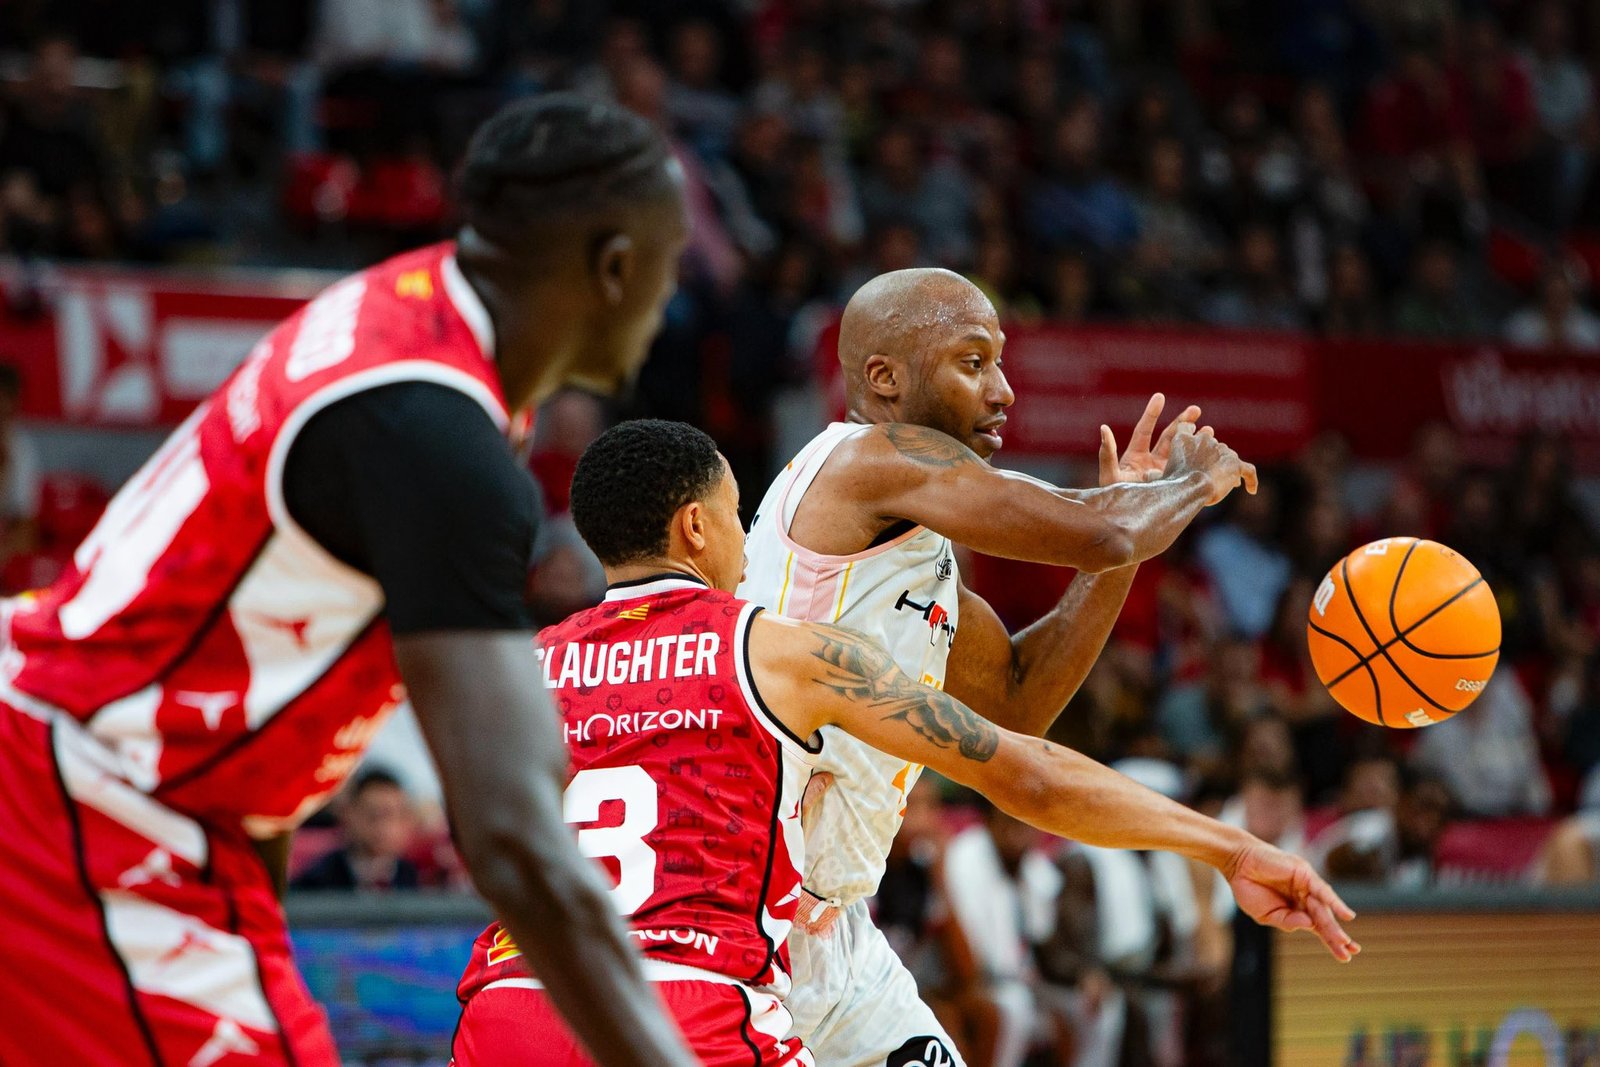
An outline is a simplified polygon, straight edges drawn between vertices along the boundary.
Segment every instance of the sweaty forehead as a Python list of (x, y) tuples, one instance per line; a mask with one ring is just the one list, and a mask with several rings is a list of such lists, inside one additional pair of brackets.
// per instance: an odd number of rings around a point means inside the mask
[(906, 355), (935, 350), (973, 335), (986, 333), (997, 343), (1000, 337), (996, 313), (989, 299), (965, 278), (946, 272), (918, 272), (918, 276), (902, 279), (891, 276), (877, 280), (881, 283), (847, 308), (845, 327), (863, 356), (870, 351)]

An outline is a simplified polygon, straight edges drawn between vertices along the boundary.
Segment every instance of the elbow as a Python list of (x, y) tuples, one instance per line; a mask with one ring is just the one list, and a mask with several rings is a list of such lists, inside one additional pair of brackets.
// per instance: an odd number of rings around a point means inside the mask
[(1083, 554), (1083, 559), (1076, 564), (1079, 570), (1089, 573), (1097, 573), (1117, 569), (1138, 562), (1137, 549), (1134, 538), (1118, 524), (1108, 522), (1095, 538), (1090, 542)]
[(476, 889), (499, 915), (522, 920), (518, 925), (549, 931), (554, 935), (593, 928), (610, 917), (610, 904), (595, 874), (570, 841), (548, 841), (530, 829), (531, 823), (518, 824), (514, 819), (491, 817), (458, 834), (458, 846)]

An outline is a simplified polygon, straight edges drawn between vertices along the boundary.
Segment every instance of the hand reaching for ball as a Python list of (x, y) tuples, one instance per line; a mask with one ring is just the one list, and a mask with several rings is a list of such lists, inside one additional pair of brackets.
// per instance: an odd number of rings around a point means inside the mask
[(1241, 483), (1253, 495), (1258, 489), (1257, 471), (1253, 464), (1243, 461), (1235, 451), (1216, 437), (1213, 429), (1208, 426), (1197, 430), (1194, 423), (1178, 421), (1175, 425), (1175, 431), (1170, 443), (1170, 454), (1163, 475), (1170, 477), (1179, 477), (1196, 472), (1205, 473), (1212, 489), (1208, 506), (1219, 503)]
[(1341, 922), (1355, 919), (1355, 914), (1306, 861), (1262, 842), (1256, 842), (1237, 853), (1224, 872), (1240, 908), (1258, 923), (1287, 931), (1310, 930), (1318, 936), (1336, 960), (1347, 962), (1360, 952), (1360, 946), (1342, 929)]

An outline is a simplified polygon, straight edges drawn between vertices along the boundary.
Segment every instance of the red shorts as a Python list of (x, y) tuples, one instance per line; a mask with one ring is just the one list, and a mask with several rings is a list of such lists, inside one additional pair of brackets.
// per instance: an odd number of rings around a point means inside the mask
[(0, 703), (0, 1062), (7, 1066), (155, 1067), (336, 1067), (339, 1062), (323, 1016), (294, 970), (287, 931), (264, 866), (244, 834), (205, 826), (146, 796), (113, 773), (107, 752), (75, 723), (58, 717), (50, 723)]
[[(737, 983), (723, 981), (671, 980), (652, 983), (696, 1058), (707, 1067), (815, 1067), (810, 1053), (797, 1038), (786, 1037), (793, 1021), (779, 999)], [(595, 1067), (595, 1062), (567, 1028), (544, 991), (533, 980), (512, 978), (489, 984), (471, 996), (464, 1007), (453, 1045), (452, 1067)], [(646, 961), (647, 975), (656, 961)]]

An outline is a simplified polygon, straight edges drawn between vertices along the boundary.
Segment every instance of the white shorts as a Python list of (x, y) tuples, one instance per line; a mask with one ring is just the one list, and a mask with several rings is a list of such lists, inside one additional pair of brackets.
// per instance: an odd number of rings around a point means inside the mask
[(794, 1019), (794, 1035), (801, 1037), (819, 1064), (834, 1067), (966, 1067), (950, 1038), (920, 997), (914, 979), (872, 921), (864, 901), (849, 904), (835, 922), (821, 934), (811, 934), (796, 924), (788, 939), (794, 984), (785, 1002)]

